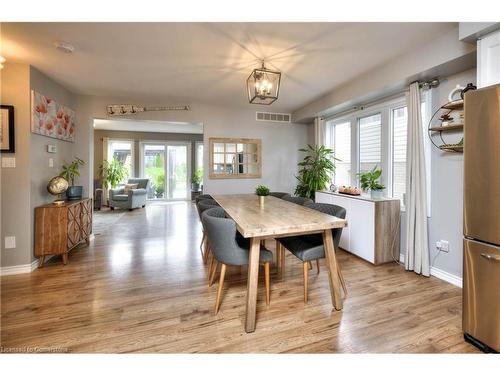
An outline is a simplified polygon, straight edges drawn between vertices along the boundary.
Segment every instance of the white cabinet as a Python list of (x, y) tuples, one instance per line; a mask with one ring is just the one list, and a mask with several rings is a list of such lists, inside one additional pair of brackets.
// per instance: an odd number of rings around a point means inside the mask
[(477, 71), (477, 82), (479, 88), (500, 83), (500, 30), (486, 35), (477, 41), (477, 54), (478, 58)]
[(343, 249), (350, 252), (363, 259), (374, 264), (379, 264), (391, 261), (395, 258), (399, 259), (400, 233), (400, 201), (396, 199), (372, 199), (364, 197), (356, 197), (328, 192), (316, 192), (316, 203), (323, 203), (333, 204), (346, 208), (346, 215), (347, 225), (343, 230), (339, 246)]

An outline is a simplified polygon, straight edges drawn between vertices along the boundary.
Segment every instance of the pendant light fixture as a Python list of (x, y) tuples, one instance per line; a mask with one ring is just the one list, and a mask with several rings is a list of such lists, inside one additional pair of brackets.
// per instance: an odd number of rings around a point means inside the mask
[(281, 73), (276, 71), (271, 71), (265, 67), (264, 61), (263, 60), (261, 68), (254, 69), (247, 79), (247, 87), (249, 104), (258, 104), (269, 105), (278, 99), (280, 85)]

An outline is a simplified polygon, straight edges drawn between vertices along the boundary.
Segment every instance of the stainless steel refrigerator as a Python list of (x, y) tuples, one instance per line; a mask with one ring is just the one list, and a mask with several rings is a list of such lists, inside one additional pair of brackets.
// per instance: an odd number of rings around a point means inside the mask
[(465, 93), (464, 149), (464, 259), (463, 282), (463, 329), (465, 339), (486, 351), (500, 351), (500, 84)]

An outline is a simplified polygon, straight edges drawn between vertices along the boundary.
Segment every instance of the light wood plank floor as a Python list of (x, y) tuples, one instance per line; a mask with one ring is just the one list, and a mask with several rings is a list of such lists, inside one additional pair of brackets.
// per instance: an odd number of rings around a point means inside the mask
[(302, 264), (288, 253), (286, 275), (282, 281), (274, 273), (271, 278), (271, 306), (266, 308), (263, 280), (259, 282), (256, 332), (249, 334), (244, 333), (246, 269), (228, 269), (220, 314), (214, 316), (213, 309), (217, 284), (209, 288), (206, 281), (206, 268), (202, 262), (198, 245), (201, 238), (201, 230), (194, 205), (186, 202), (150, 204), (147, 208), (128, 212), (115, 224), (92, 241), (90, 247), (83, 246), (72, 251), (67, 267), (54, 257), (44, 268), (25, 275), (5, 276), (1, 278), (1, 345), (4, 349), (29, 347), (58, 348), (72, 352), (190, 352), (264, 352), (268, 353), (299, 352), (317, 353), (410, 352), (477, 352), (475, 348), (463, 341), (461, 330), (461, 289), (434, 278), (424, 278), (408, 272), (395, 263), (376, 267), (340, 250), (339, 257), (349, 291), (342, 313), (332, 311), (326, 268), (323, 263), (320, 275), (311, 270), (309, 281), (309, 304), (303, 304)]

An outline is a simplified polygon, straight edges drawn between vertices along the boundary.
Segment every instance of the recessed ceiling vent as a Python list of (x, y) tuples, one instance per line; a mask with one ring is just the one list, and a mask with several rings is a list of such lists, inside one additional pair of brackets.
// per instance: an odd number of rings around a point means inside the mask
[(273, 122), (290, 123), (291, 121), (291, 114), (282, 113), (260, 112), (256, 112), (256, 121)]

